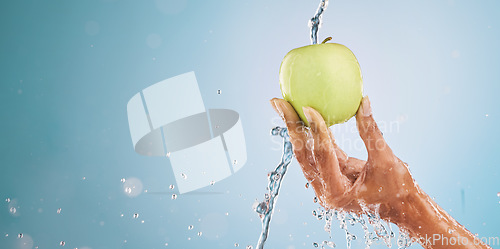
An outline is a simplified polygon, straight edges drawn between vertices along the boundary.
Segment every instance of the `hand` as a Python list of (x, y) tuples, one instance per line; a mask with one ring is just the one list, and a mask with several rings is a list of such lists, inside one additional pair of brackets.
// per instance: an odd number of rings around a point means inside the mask
[[(272, 99), (271, 104), (287, 125), (290, 138), (297, 159), (308, 182), (312, 185), (321, 205), (326, 209), (341, 209), (357, 213), (372, 212), (378, 213), (382, 219), (396, 224), (399, 228), (406, 229), (412, 238), (417, 238), (419, 243), (425, 248), (448, 248), (449, 244), (442, 243), (451, 239), (467, 238), (469, 242), (456, 248), (490, 248), (457, 222), (431, 199), (414, 181), (406, 164), (396, 157), (384, 139), (373, 118), (369, 98), (364, 96), (356, 115), (357, 128), (368, 152), (367, 161), (349, 157), (336, 145), (333, 135), (318, 112), (310, 107), (304, 107), (303, 111), (311, 128), (305, 127), (292, 106), (288, 102), (281, 99)], [(429, 242), (421, 239), (435, 236), (440, 235), (441, 240)]]
[(326, 125), (321, 115), (311, 107), (304, 107), (303, 111), (311, 128), (305, 127), (293, 108), (288, 102), (280, 99), (272, 99), (271, 102), (274, 108), (286, 123), (294, 150), (295, 155), (303, 171), (304, 175), (313, 187), (321, 205), (328, 209), (344, 209), (357, 212), (361, 211), (360, 203), (369, 206), (373, 204), (381, 204), (381, 216), (389, 216), (382, 214), (400, 206), (402, 201), (412, 192), (417, 191), (407, 167), (404, 163), (395, 156), (385, 141), (372, 116), (369, 99), (365, 96), (356, 115), (357, 124), (360, 135), (364, 142), (368, 153), (368, 160), (364, 161), (347, 156), (335, 143), (334, 137)]

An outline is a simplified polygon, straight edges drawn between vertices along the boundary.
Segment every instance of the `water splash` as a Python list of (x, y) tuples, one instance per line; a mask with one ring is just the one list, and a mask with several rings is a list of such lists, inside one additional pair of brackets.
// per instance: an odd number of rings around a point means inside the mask
[(362, 227), (364, 232), (365, 246), (366, 244), (365, 249), (369, 249), (371, 246), (372, 245), (379, 240), (379, 239), (375, 233), (370, 231), (363, 216), (358, 216), (355, 214), (353, 214)]
[[(340, 229), (345, 231), (347, 248), (350, 248), (353, 241), (357, 239), (356, 235), (350, 232), (349, 228), (359, 223), (364, 231), (364, 235), (365, 249), (370, 249), (376, 242), (383, 241), (386, 246), (390, 248), (392, 247), (392, 240), (395, 236), (389, 222), (381, 219), (378, 211), (380, 205), (373, 205), (369, 208), (363, 203), (359, 203), (363, 210), (363, 213), (359, 214), (352, 212), (348, 212), (341, 209), (337, 210), (332, 209), (326, 210), (320, 207), (312, 211), (312, 214), (319, 220), (325, 219), (325, 230), (329, 235), (330, 240), (332, 239), (332, 232), (331, 228), (333, 219), (339, 220)], [(405, 249), (411, 246), (411, 238), (405, 230), (400, 230), (400, 236), (397, 241), (398, 247), (400, 249)], [(326, 246), (335, 247), (335, 243), (333, 241), (325, 241), (321, 244), (321, 248), (326, 248)]]
[(283, 138), (283, 151), (281, 161), (274, 171), (268, 175), (268, 182), (269, 180), (268, 190), (269, 192), (265, 194), (265, 200), (255, 205), (254, 209), (259, 215), (261, 219), (262, 223), (262, 231), (260, 235), (259, 240), (257, 244), (256, 249), (263, 249), (268, 236), (271, 217), (273, 213), (273, 209), (279, 193), (279, 190), (288, 166), (291, 163), (293, 156), (292, 144), (289, 140), (289, 136), (286, 128), (278, 127), (272, 128), (271, 134), (274, 136), (279, 136)]
[(346, 235), (347, 248), (350, 249), (352, 241), (357, 239), (357, 237), (353, 234), (348, 231), (348, 227), (347, 225), (349, 220), (349, 224), (354, 225), (355, 220), (352, 219), (352, 215), (349, 213), (342, 210), (338, 211), (334, 211), (334, 214), (339, 221), (340, 223), (340, 228), (344, 230)]
[(329, 234), (330, 238), (332, 238), (331, 231), (332, 220), (333, 212), (332, 210), (327, 210), (325, 214), (325, 223), (324, 230)]
[(380, 204), (378, 205), (374, 205), (373, 208), (369, 209), (366, 205), (362, 204), (359, 206), (361, 206), (364, 212), (368, 218), (369, 223), (371, 224), (377, 236), (383, 239), (385, 243), (389, 248), (392, 246), (390, 234), (382, 223), (379, 212)]
[(308, 25), (311, 29), (310, 33), (311, 39), (311, 43), (313, 44), (317, 44), (317, 35), (318, 31), (321, 26), (322, 22), (322, 17), (323, 13), (326, 9), (328, 6), (328, 0), (321, 0), (321, 1), (316, 12), (315, 16), (310, 19)]

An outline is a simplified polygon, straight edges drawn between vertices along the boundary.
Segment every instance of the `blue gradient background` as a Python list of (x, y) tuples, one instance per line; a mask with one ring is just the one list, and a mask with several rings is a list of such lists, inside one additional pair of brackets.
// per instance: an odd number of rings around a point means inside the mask
[[(19, 232), (30, 238), (38, 248), (55, 248), (64, 240), (67, 248), (166, 248), (216, 248), (255, 245), (260, 231), (260, 220), (251, 207), (256, 198), (261, 200), (266, 190), (268, 174), (280, 159), (279, 141), (268, 135), (271, 127), (282, 125), (267, 100), (280, 96), (278, 73), (281, 60), (290, 49), (309, 44), (307, 21), (314, 13), (320, 1), (128, 1), (124, 0), (50, 1), (3, 1), (0, 11), (0, 105), (0, 153), (0, 248), (15, 248)], [(498, 97), (500, 82), (500, 2), (492, 0), (474, 1), (398, 1), (394, 0), (362, 1), (330, 1), (319, 37), (333, 36), (334, 41), (348, 46), (357, 55), (364, 77), (364, 93), (370, 96), (375, 117), (382, 124), (390, 124), (382, 131), (398, 157), (409, 163), (413, 175), (422, 188), (456, 219), (474, 233), (487, 237), (500, 236), (499, 160), (500, 144)], [(140, 156), (134, 152), (127, 124), (126, 103), (135, 93), (161, 80), (195, 70), (206, 108), (230, 108), (240, 113), (246, 137), (248, 163), (233, 176), (201, 191), (205, 194), (182, 195), (172, 201), (169, 186), (175, 182), (167, 159)], [(313, 203), (313, 190), (304, 188), (305, 181), (296, 162), (293, 162), (284, 182), (273, 221), (267, 248), (313, 248), (312, 243), (329, 239), (323, 228), (324, 222), (315, 220), (310, 212), (319, 205)], [(367, 157), (351, 122), (335, 127), (335, 136), (348, 154), (362, 158)], [(120, 178), (137, 177), (148, 191), (134, 198), (125, 196)], [(345, 248), (345, 236), (335, 222), (334, 239), (339, 248)], [(364, 248), (360, 225), (352, 229), (359, 237), (352, 248)], [(10, 215), (8, 206), (17, 203), (17, 216)], [(131, 218), (135, 212), (141, 216), (137, 219)]]

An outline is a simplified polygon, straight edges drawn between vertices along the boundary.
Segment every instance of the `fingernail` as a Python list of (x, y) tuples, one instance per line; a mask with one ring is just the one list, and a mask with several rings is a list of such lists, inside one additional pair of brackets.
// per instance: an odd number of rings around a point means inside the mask
[(367, 117), (372, 115), (372, 111), (370, 103), (368, 96), (367, 96), (363, 98), (362, 103), (361, 109), (362, 113), (363, 116)]
[(279, 101), (275, 98), (274, 98), (270, 100), (270, 102), (273, 108), (278, 114), (278, 115), (282, 116), (282, 112), (280, 107), (278, 105)]
[(310, 128), (314, 130), (315, 129), (314, 124), (314, 120), (312, 116), (313, 115), (315, 115), (312, 112), (310, 107), (303, 107), (302, 109), (304, 114), (306, 118)]
[(272, 105), (273, 109), (277, 110), (276, 105), (276, 99), (274, 98), (270, 100), (270, 104)]
[(284, 115), (283, 111), (286, 110), (287, 107), (285, 105), (284, 100), (277, 100), (276, 98), (275, 102), (277, 110), (278, 108), (278, 113), (280, 116), (280, 117), (284, 119)]
[(303, 112), (306, 118), (309, 123), (312, 121), (312, 117), (310, 111), (308, 107), (303, 107), (302, 110), (303, 108)]

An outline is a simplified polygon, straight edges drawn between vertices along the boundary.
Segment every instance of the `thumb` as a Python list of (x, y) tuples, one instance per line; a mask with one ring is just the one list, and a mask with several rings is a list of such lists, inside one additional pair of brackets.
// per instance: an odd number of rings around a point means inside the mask
[(380, 131), (373, 117), (370, 103), (369, 99), (366, 95), (362, 100), (360, 106), (356, 115), (357, 126), (360, 136), (362, 139), (368, 152), (368, 158), (375, 156), (377, 154), (385, 154), (389, 153), (392, 154), (392, 151), (384, 140), (383, 135)]

